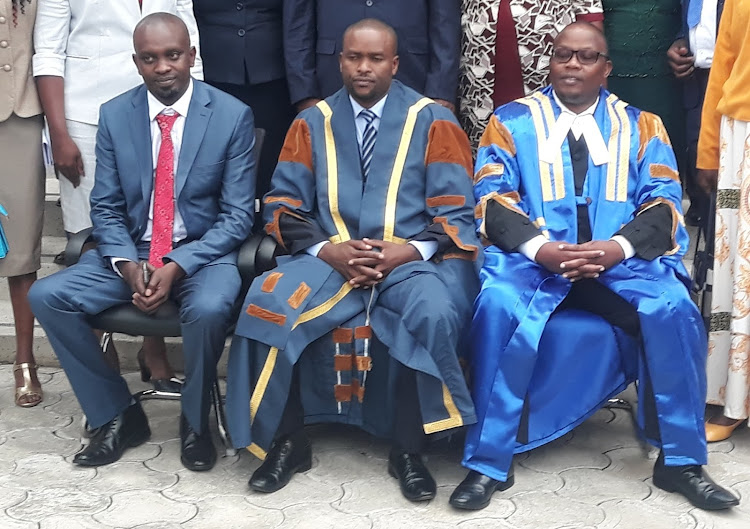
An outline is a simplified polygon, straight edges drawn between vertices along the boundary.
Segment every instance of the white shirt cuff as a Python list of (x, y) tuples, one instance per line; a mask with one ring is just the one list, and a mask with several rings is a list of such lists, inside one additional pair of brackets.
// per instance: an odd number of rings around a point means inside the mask
[(117, 263), (124, 261), (130, 261), (129, 259), (125, 258), (111, 257), (113, 258), (110, 258), (111, 265), (113, 269), (119, 277), (123, 278), (123, 277), (117, 265)]
[(619, 235), (615, 235), (610, 239), (618, 243), (621, 247), (625, 256), (624, 259), (628, 259), (632, 257), (636, 254), (635, 250), (632, 244), (623, 236)]
[(421, 255), (423, 260), (426, 261), (430, 259), (434, 256), (438, 249), (438, 243), (435, 241), (410, 241), (409, 244), (413, 245), (417, 249)]
[(319, 252), (325, 244), (326, 244), (330, 241), (323, 241), (321, 242), (313, 245), (309, 247), (305, 250), (308, 254), (312, 256), (317, 257)]
[(32, 69), (34, 77), (43, 76), (53, 76), (64, 77), (65, 71), (65, 56), (48, 52), (44, 53), (36, 53), (32, 58)]
[(541, 247), (548, 242), (549, 242), (545, 236), (540, 234), (527, 241), (523, 243), (518, 246), (518, 252), (522, 254), (532, 261), (535, 261), (535, 257)]

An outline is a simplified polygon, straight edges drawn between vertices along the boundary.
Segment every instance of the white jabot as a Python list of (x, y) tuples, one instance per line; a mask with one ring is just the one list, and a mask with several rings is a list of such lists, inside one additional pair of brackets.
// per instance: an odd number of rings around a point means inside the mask
[(567, 108), (559, 99), (553, 90), (553, 97), (561, 109), (561, 113), (553, 126), (549, 137), (544, 141), (540, 143), (539, 156), (541, 161), (547, 163), (554, 163), (562, 155), (561, 149), (569, 130), (577, 140), (583, 136), (592, 160), (597, 166), (610, 162), (610, 155), (607, 148), (593, 114), (599, 102), (599, 98), (587, 109), (579, 113), (575, 113)]
[(688, 36), (690, 49), (695, 58), (694, 64), (696, 68), (700, 68), (707, 69), (711, 67), (712, 63), (716, 39), (717, 21), (717, 10), (718, 0), (703, 0), (699, 22), (695, 27), (689, 28)]

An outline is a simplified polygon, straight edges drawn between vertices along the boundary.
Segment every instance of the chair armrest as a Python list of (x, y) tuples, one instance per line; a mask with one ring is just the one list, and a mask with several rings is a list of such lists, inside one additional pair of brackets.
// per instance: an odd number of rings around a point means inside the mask
[(240, 247), (238, 253), (237, 264), (243, 283), (252, 281), (256, 275), (255, 269), (256, 257), (259, 248), (262, 241), (265, 236), (261, 233), (256, 233), (244, 241)]
[(66, 244), (65, 253), (65, 266), (68, 267), (77, 263), (83, 252), (84, 246), (88, 243), (93, 241), (92, 234), (93, 228), (87, 228), (72, 235)]
[(286, 253), (281, 246), (277, 243), (275, 239), (270, 236), (264, 236), (260, 243), (256, 256), (255, 265), (257, 276), (276, 267), (276, 256)]

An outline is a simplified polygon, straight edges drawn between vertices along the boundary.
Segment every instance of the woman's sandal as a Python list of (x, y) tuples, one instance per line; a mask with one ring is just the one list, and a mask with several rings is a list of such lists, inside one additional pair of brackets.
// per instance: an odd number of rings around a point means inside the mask
[(21, 371), (23, 375), (24, 385), (15, 388), (15, 405), (26, 408), (38, 405), (43, 399), (43, 394), (40, 382), (34, 383), (31, 378), (32, 370), (36, 375), (37, 364), (25, 363), (18, 364), (14, 362), (13, 369), (14, 376), (17, 371)]

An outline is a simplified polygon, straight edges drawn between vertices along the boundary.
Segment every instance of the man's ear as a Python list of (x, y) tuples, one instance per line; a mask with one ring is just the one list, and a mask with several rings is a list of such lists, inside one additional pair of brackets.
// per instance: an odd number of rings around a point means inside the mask
[(343, 67), (342, 63), (343, 59), (343, 50), (339, 55), (339, 68), (341, 73), (343, 73)]
[(196, 48), (192, 45), (189, 52), (190, 62), (190, 67), (193, 67), (195, 63), (196, 54)]
[(139, 64), (137, 58), (137, 56), (134, 52), (132, 55), (132, 59), (136, 67), (139, 74), (141, 73), (140, 71)]
[(399, 64), (399, 56), (395, 55), (393, 59), (392, 70), (392, 75), (395, 76), (398, 70)]

